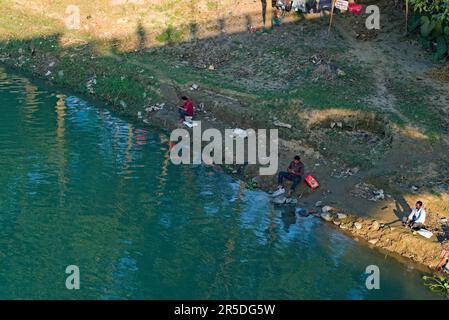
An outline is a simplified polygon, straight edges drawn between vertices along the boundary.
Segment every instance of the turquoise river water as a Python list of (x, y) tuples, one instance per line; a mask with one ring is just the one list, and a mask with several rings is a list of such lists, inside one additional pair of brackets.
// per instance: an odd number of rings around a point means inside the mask
[[(300, 218), (293, 210), (272, 207), (267, 193), (242, 189), (238, 180), (203, 166), (174, 166), (168, 159), (166, 136), (123, 120), (106, 110), (92, 105), (74, 96), (43, 90), (25, 78), (7, 74), (0, 70), (0, 299), (427, 299), (438, 298), (422, 285), (422, 269), (371, 249), (312, 216)], [(377, 265), (380, 270), (380, 290), (368, 290), (365, 285), (367, 265)], [(68, 265), (80, 266), (80, 290), (68, 290), (65, 285)]]

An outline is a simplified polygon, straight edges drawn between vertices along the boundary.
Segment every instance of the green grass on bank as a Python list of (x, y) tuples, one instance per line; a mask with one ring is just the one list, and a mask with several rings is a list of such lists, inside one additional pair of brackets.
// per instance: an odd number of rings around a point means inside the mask
[[(345, 71), (346, 75), (330, 81), (313, 78), (314, 66), (307, 62), (302, 67), (297, 77), (281, 90), (268, 89), (261, 86), (244, 86), (230, 73), (223, 72), (219, 69), (213, 72), (188, 65), (183, 65), (169, 43), (181, 41), (182, 36), (181, 31), (173, 26), (162, 30), (157, 37), (159, 42), (167, 44), (150, 52), (121, 52), (122, 43), (133, 39), (98, 40), (91, 32), (79, 32), (75, 34), (80, 43), (61, 45), (61, 37), (70, 33), (59, 20), (14, 9), (10, 6), (4, 6), (0, 9), (3, 16), (0, 20), (0, 29), (5, 32), (0, 38), (0, 54), (4, 62), (27, 73), (37, 76), (57, 85), (64, 86), (84, 95), (89, 95), (86, 85), (87, 80), (95, 76), (96, 81), (94, 97), (103, 100), (127, 114), (134, 115), (143, 108), (146, 97), (151, 97), (155, 102), (161, 99), (159, 88), (160, 80), (168, 79), (182, 85), (194, 83), (219, 91), (227, 90), (237, 95), (247, 107), (233, 117), (247, 123), (255, 123), (267, 126), (271, 124), (271, 118), (275, 117), (284, 122), (293, 122), (296, 127), (303, 128), (304, 124), (294, 115), (305, 110), (325, 110), (331, 108), (337, 108), (368, 112), (381, 112), (378, 108), (365, 102), (372, 94), (374, 81), (370, 67), (352, 63), (343, 59), (334, 61), (337, 67)], [(432, 92), (427, 88), (418, 84), (406, 84), (395, 80), (392, 91), (397, 98), (397, 107), (410, 121), (418, 123), (427, 129), (427, 134), (437, 136), (447, 129), (447, 124), (432, 107)], [(266, 68), (268, 78), (270, 62), (292, 55), (295, 50), (289, 44), (272, 48), (267, 54), (268, 63), (257, 67)], [(250, 57), (257, 53), (258, 47), (238, 49), (241, 44), (236, 37), (235, 42), (237, 52), (229, 65), (235, 69), (248, 63), (247, 49), (252, 51)], [(301, 36), (297, 41), (302, 55), (307, 58), (316, 52)], [(382, 111), (384, 115), (399, 126), (405, 126), (404, 120), (395, 114)], [(283, 134), (290, 138), (302, 138), (304, 133), (300, 130), (292, 131), (283, 130)], [(334, 45), (325, 48), (327, 54), (337, 56), (340, 48)], [(311, 27), (322, 28), (320, 21), (311, 23)], [(35, 48), (36, 52), (35, 56), (31, 56), (31, 47)], [(301, 104), (291, 104), (292, 100), (301, 100)], [(126, 7), (126, 11), (137, 10), (130, 7)], [(258, 33), (255, 37), (266, 37)], [(305, 34), (313, 31), (306, 29)], [(123, 101), (127, 107), (123, 108)]]

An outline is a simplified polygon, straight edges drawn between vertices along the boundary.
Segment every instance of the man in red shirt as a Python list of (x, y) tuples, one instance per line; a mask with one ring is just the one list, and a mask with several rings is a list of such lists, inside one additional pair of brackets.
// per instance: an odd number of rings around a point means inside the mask
[(193, 103), (188, 97), (184, 96), (181, 97), (182, 101), (182, 106), (178, 106), (179, 110), (180, 120), (180, 122), (185, 121), (185, 117), (187, 116), (191, 117), (193, 116), (194, 108)]

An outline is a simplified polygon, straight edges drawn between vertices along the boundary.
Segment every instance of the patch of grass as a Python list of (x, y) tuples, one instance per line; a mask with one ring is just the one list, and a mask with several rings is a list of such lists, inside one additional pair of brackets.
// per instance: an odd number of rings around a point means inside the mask
[(434, 139), (443, 133), (448, 131), (448, 124), (444, 117), (441, 117), (439, 110), (432, 105), (432, 100), (437, 94), (430, 88), (422, 84), (413, 84), (395, 81), (391, 89), (397, 98), (397, 107), (412, 123), (416, 123), (426, 129), (426, 135), (433, 136)]
[(171, 44), (179, 42), (184, 39), (184, 33), (183, 31), (176, 28), (172, 25), (169, 25), (164, 31), (156, 36), (155, 39), (160, 42), (165, 43)]

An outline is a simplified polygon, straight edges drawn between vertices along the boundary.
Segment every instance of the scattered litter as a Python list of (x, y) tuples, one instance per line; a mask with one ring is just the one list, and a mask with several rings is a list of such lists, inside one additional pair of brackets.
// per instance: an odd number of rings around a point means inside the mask
[(339, 128), (343, 128), (343, 123), (341, 122), (331, 122), (330, 127), (333, 128), (337, 126)]
[(47, 76), (51, 75), (52, 72), (50, 71), (46, 71), (48, 72), (44, 75)]
[(421, 229), (417, 231), (417, 233), (426, 238), (431, 238), (433, 234), (433, 233), (425, 229), (421, 228)]
[(292, 125), (290, 124), (284, 123), (278, 120), (275, 120), (273, 123), (274, 125), (278, 127), (282, 127), (290, 129), (292, 128)]
[(385, 199), (385, 195), (383, 190), (382, 189), (378, 189), (374, 186), (373, 185), (361, 182), (361, 183), (356, 184), (354, 189), (350, 192), (353, 196), (366, 199), (370, 201), (378, 201), (383, 200)]
[(137, 114), (138, 118), (141, 119), (142, 117), (142, 113), (140, 110)]
[(199, 89), (199, 85), (195, 84), (192, 84), (191, 88), (189, 89), (193, 91), (194, 90), (198, 90)]
[(341, 77), (342, 77), (346, 76), (346, 72), (345, 72), (342, 70), (338, 68), (337, 71), (337, 75)]
[(248, 135), (247, 131), (239, 128), (237, 128), (233, 130), (231, 137), (235, 138), (239, 137), (240, 138), (247, 138), (248, 136)]
[(216, 69), (215, 68), (214, 65), (210, 65), (208, 68), (208, 70), (212, 71)]
[(190, 128), (192, 128), (198, 126), (198, 124), (199, 123), (195, 122), (184, 121), (183, 124)]
[(165, 105), (165, 103), (156, 103), (155, 105), (151, 105), (151, 106), (145, 108), (145, 111), (148, 112), (158, 111), (164, 109)]
[(331, 176), (337, 178), (347, 178), (353, 175), (358, 173), (360, 169), (356, 167), (352, 168), (348, 168), (342, 171), (337, 173), (337, 169), (333, 169)]
[(87, 80), (86, 85), (87, 90), (90, 94), (94, 94), (94, 85), (96, 85), (97, 84), (96, 77), (95, 75), (93, 76)]

